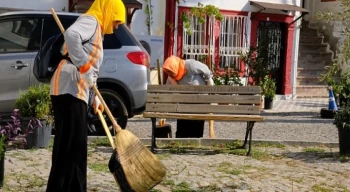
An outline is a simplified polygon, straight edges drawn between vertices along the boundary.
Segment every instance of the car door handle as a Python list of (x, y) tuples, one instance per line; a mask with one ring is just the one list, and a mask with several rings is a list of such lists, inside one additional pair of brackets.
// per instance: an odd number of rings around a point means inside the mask
[(12, 67), (19, 70), (23, 68), (23, 67), (27, 67), (30, 65), (27, 63), (23, 63), (20, 61), (16, 61), (16, 63), (11, 65), (11, 67)]

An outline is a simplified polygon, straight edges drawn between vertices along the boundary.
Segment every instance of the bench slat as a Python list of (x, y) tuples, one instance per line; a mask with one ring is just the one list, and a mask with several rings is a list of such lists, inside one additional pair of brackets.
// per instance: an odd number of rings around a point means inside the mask
[(220, 105), (198, 104), (157, 104), (147, 103), (146, 106), (146, 112), (164, 112), (185, 113), (202, 113), (233, 114), (260, 114), (260, 106), (240, 105)]
[(152, 103), (150, 102), (161, 103), (213, 103), (234, 104), (254, 104), (259, 105), (260, 103), (260, 96), (244, 95), (210, 95), (188, 94), (160, 94), (152, 93), (147, 95), (147, 102)]
[(260, 94), (260, 86), (241, 86), (219, 85), (214, 86), (202, 85), (195, 85), (197, 86), (189, 85), (148, 85), (148, 89), (147, 92), (150, 93), (189, 93), (208, 94), (212, 93), (223, 94), (240, 94), (251, 95)]
[(223, 115), (195, 114), (187, 114), (167, 113), (162, 113), (148, 112), (144, 112), (143, 115), (144, 118), (156, 118), (173, 119), (177, 119), (196, 120), (208, 120), (227, 121), (250, 121), (263, 122), (264, 120), (263, 116), (257, 115)]

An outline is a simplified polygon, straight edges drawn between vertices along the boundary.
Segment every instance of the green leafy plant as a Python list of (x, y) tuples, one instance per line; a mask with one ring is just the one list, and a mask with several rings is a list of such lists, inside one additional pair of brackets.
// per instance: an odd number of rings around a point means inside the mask
[(146, 6), (144, 11), (147, 16), (146, 19), (146, 24), (148, 28), (149, 34), (151, 34), (151, 26), (153, 23), (153, 9), (152, 11), (153, 5), (149, 5), (150, 2), (148, 0), (144, 0), (147, 6)]
[(218, 20), (222, 21), (223, 19), (223, 17), (218, 7), (216, 7), (212, 5), (205, 5), (205, 6), (201, 3), (199, 2), (197, 6), (191, 8), (190, 12), (185, 12), (181, 14), (181, 19), (183, 22), (183, 27), (187, 34), (190, 35), (192, 34), (191, 23), (190, 15), (196, 16), (200, 24), (202, 24), (206, 21), (207, 17), (213, 17)]
[[(341, 68), (338, 64), (334, 63), (333, 65), (325, 67), (327, 71), (326, 72), (321, 74), (319, 77), (320, 82), (324, 82), (327, 86), (332, 87), (333, 92), (335, 96), (343, 99), (348, 100), (350, 99), (350, 71), (348, 70), (342, 73), (342, 69)], [(340, 103), (341, 106), (345, 103)]]
[(252, 78), (253, 81), (248, 84), (252, 85), (260, 85), (260, 82), (263, 78), (271, 73), (271, 70), (269, 70), (268, 63), (268, 58), (266, 57), (266, 53), (264, 52), (262, 48), (256, 47), (251, 46), (247, 51), (246, 53), (241, 53), (240, 55), (240, 59), (247, 65), (249, 70), (248, 72), (248, 76)]
[[(349, 76), (347, 71), (341, 75), (343, 66), (348, 65), (350, 57), (350, 29), (346, 26), (343, 32), (344, 36), (344, 42), (340, 49), (340, 53), (337, 55), (337, 59), (332, 66), (326, 66), (327, 71), (325, 73), (321, 74), (319, 78), (320, 82), (325, 82), (328, 86), (332, 86), (334, 94), (339, 94), (348, 98), (347, 90), (343, 90), (344, 88), (347, 89), (349, 84), (346, 81)], [(338, 12), (332, 11), (326, 10), (328, 11), (320, 11), (315, 14), (317, 19), (327, 22), (327, 23), (336, 21), (340, 21), (346, 24), (350, 22), (350, 0), (341, 0), (340, 10)]]
[(345, 106), (340, 109), (342, 110), (337, 111), (337, 112), (334, 117), (335, 118), (334, 123), (338, 129), (345, 129), (350, 130), (350, 106), (348, 105)]
[(276, 93), (276, 86), (275, 81), (268, 76), (266, 75), (260, 83), (261, 91), (261, 95), (264, 95), (266, 99), (267, 98), (274, 98), (274, 97)]
[(29, 88), (26, 92), (22, 92), (18, 98), (16, 99), (15, 106), (17, 108), (21, 111), (21, 115), (24, 117), (34, 117), (39, 119), (48, 121), (48, 123), (52, 123), (53, 122), (51, 106), (50, 90), (50, 86), (46, 84), (37, 84), (39, 85), (34, 85), (30, 87)]

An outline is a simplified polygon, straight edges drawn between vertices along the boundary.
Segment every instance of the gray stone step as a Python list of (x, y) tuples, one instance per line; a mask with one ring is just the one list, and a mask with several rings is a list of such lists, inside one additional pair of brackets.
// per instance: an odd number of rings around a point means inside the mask
[(323, 85), (309, 85), (307, 86), (297, 86), (296, 88), (296, 92), (297, 98), (328, 98), (328, 93), (327, 86)]
[(304, 43), (300, 42), (299, 47), (299, 52), (327, 52), (327, 50), (329, 46), (328, 44), (318, 44)]
[(313, 75), (310, 75), (306, 76), (297, 76), (296, 80), (296, 84), (299, 85), (324, 85), (324, 83), (319, 81), (319, 76)]
[(326, 72), (326, 69), (322, 68), (298, 68), (297, 71), (297, 75), (301, 77), (314, 76), (320, 76), (321, 74)]
[(306, 43), (319, 44), (323, 43), (324, 36), (303, 36), (301, 33), (300, 35), (300, 41), (298, 42), (302, 43)]
[(314, 29), (306, 28), (302, 28), (300, 31), (300, 35), (307, 36), (317, 36), (318, 34), (318, 30)]
[(328, 62), (326, 61), (332, 61), (333, 55), (333, 53), (331, 52), (315, 52), (303, 51), (299, 51), (299, 60), (320, 60)]
[(324, 67), (332, 64), (332, 61), (331, 60), (327, 61), (326, 60), (310, 59), (303, 59), (299, 58), (298, 63), (298, 67), (303, 68), (324, 68)]

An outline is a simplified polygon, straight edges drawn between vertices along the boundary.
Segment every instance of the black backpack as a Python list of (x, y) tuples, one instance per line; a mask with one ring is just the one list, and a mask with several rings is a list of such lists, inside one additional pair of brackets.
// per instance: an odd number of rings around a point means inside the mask
[[(50, 83), (52, 77), (54, 73), (62, 59), (66, 59), (72, 63), (68, 55), (68, 52), (66, 55), (62, 55), (60, 51), (61, 48), (64, 43), (64, 37), (62, 33), (59, 34), (54, 36), (48, 39), (43, 46), (38, 52), (34, 61), (33, 72), (34, 75), (39, 82), (46, 83)], [(82, 42), (83, 45), (89, 42), (92, 37), (94, 37), (96, 30), (95, 30), (92, 36), (88, 39)], [(98, 27), (98, 23), (97, 22), (96, 28)]]
[(33, 72), (34, 75), (39, 82), (45, 83), (49, 83), (54, 73), (62, 59), (70, 60), (67, 53), (67, 55), (62, 55), (60, 51), (61, 48), (64, 42), (64, 37), (61, 33), (59, 34), (54, 36), (48, 39), (43, 46), (38, 52), (34, 61)]

